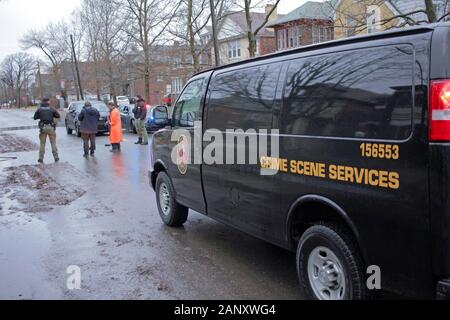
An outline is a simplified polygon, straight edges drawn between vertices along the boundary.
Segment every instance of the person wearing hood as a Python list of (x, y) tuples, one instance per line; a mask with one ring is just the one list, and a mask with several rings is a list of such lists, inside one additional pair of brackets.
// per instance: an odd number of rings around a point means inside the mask
[(110, 124), (110, 142), (112, 146), (112, 148), (111, 152), (120, 152), (121, 148), (121, 143), (123, 139), (122, 132), (122, 125), (121, 120), (120, 113), (117, 107), (114, 103), (109, 103), (108, 106), (111, 112), (110, 113), (109, 126)]
[(56, 143), (56, 126), (55, 119), (60, 119), (60, 114), (53, 108), (49, 104), (50, 99), (44, 98), (40, 107), (34, 114), (34, 120), (39, 120), (39, 136), (40, 142), (39, 157), (38, 162), (43, 163), (45, 152), (45, 148), (47, 137), (49, 138), (55, 162), (59, 161), (58, 151)]
[(84, 153), (84, 157), (88, 157), (88, 155), (94, 156), (96, 148), (96, 135), (98, 131), (98, 125), (100, 114), (98, 110), (92, 107), (92, 104), (88, 101), (86, 101), (84, 106), (77, 119), (80, 121), (80, 127), (81, 137), (83, 141)]

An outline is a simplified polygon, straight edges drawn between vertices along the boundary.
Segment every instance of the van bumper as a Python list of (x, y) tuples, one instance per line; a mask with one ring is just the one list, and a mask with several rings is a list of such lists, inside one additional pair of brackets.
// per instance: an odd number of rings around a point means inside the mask
[(438, 282), (436, 292), (436, 299), (439, 300), (450, 300), (450, 279), (446, 279)]

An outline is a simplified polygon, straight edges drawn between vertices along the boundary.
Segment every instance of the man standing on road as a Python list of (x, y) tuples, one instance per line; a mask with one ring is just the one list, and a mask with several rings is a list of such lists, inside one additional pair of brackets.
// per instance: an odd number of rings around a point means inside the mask
[(56, 126), (55, 119), (59, 119), (60, 115), (54, 108), (50, 107), (48, 98), (43, 99), (41, 106), (34, 115), (34, 120), (39, 120), (39, 126), (40, 132), (39, 137), (40, 141), (39, 158), (38, 162), (43, 163), (45, 153), (45, 149), (47, 137), (49, 137), (55, 162), (58, 162), (59, 160), (58, 152), (56, 142)]
[(90, 102), (86, 101), (84, 106), (77, 119), (80, 121), (80, 127), (81, 137), (83, 141), (84, 153), (84, 157), (87, 158), (90, 152), (90, 156), (94, 156), (96, 148), (96, 135), (98, 131), (98, 122), (100, 117), (100, 113), (97, 109), (93, 108)]
[(139, 136), (138, 141), (134, 144), (147, 145), (148, 145), (148, 135), (145, 124), (147, 119), (147, 109), (145, 101), (142, 97), (138, 97), (136, 105), (133, 111), (135, 118), (136, 130)]

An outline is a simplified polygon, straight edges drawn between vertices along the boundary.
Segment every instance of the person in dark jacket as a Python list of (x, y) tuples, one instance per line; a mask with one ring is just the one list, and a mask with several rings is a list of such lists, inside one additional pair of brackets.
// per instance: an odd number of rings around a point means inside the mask
[(91, 103), (88, 101), (86, 101), (84, 106), (77, 119), (80, 121), (80, 127), (81, 137), (83, 141), (84, 153), (84, 157), (88, 157), (90, 151), (90, 156), (94, 156), (96, 148), (96, 135), (98, 131), (98, 125), (100, 114), (98, 110), (92, 107)]
[(138, 134), (138, 141), (134, 144), (147, 145), (148, 145), (148, 135), (145, 124), (147, 119), (147, 107), (145, 101), (142, 97), (138, 96), (137, 102), (135, 107), (133, 111), (135, 118), (135, 122), (136, 130)]
[(59, 119), (60, 115), (54, 108), (50, 107), (48, 98), (44, 98), (40, 107), (35, 113), (34, 116), (34, 120), (39, 120), (39, 136), (40, 142), (39, 157), (38, 162), (43, 163), (45, 153), (45, 149), (47, 137), (49, 138), (55, 162), (59, 161), (58, 151), (56, 143), (56, 126), (55, 119)]

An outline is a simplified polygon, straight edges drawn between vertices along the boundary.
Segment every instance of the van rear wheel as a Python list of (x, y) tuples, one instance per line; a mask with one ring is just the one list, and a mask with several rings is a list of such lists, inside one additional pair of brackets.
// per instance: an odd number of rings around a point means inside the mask
[(369, 298), (368, 290), (365, 282), (364, 267), (362, 260), (353, 240), (345, 229), (333, 224), (319, 224), (311, 227), (305, 231), (299, 242), (297, 250), (297, 270), (302, 292), (307, 297), (314, 300), (361, 300)]
[(176, 202), (174, 189), (171, 180), (165, 172), (160, 172), (157, 177), (156, 184), (156, 192), (157, 204), (159, 212), (161, 218), (165, 224), (171, 227), (177, 227), (183, 225), (187, 221), (188, 215), (188, 208), (183, 206)]

